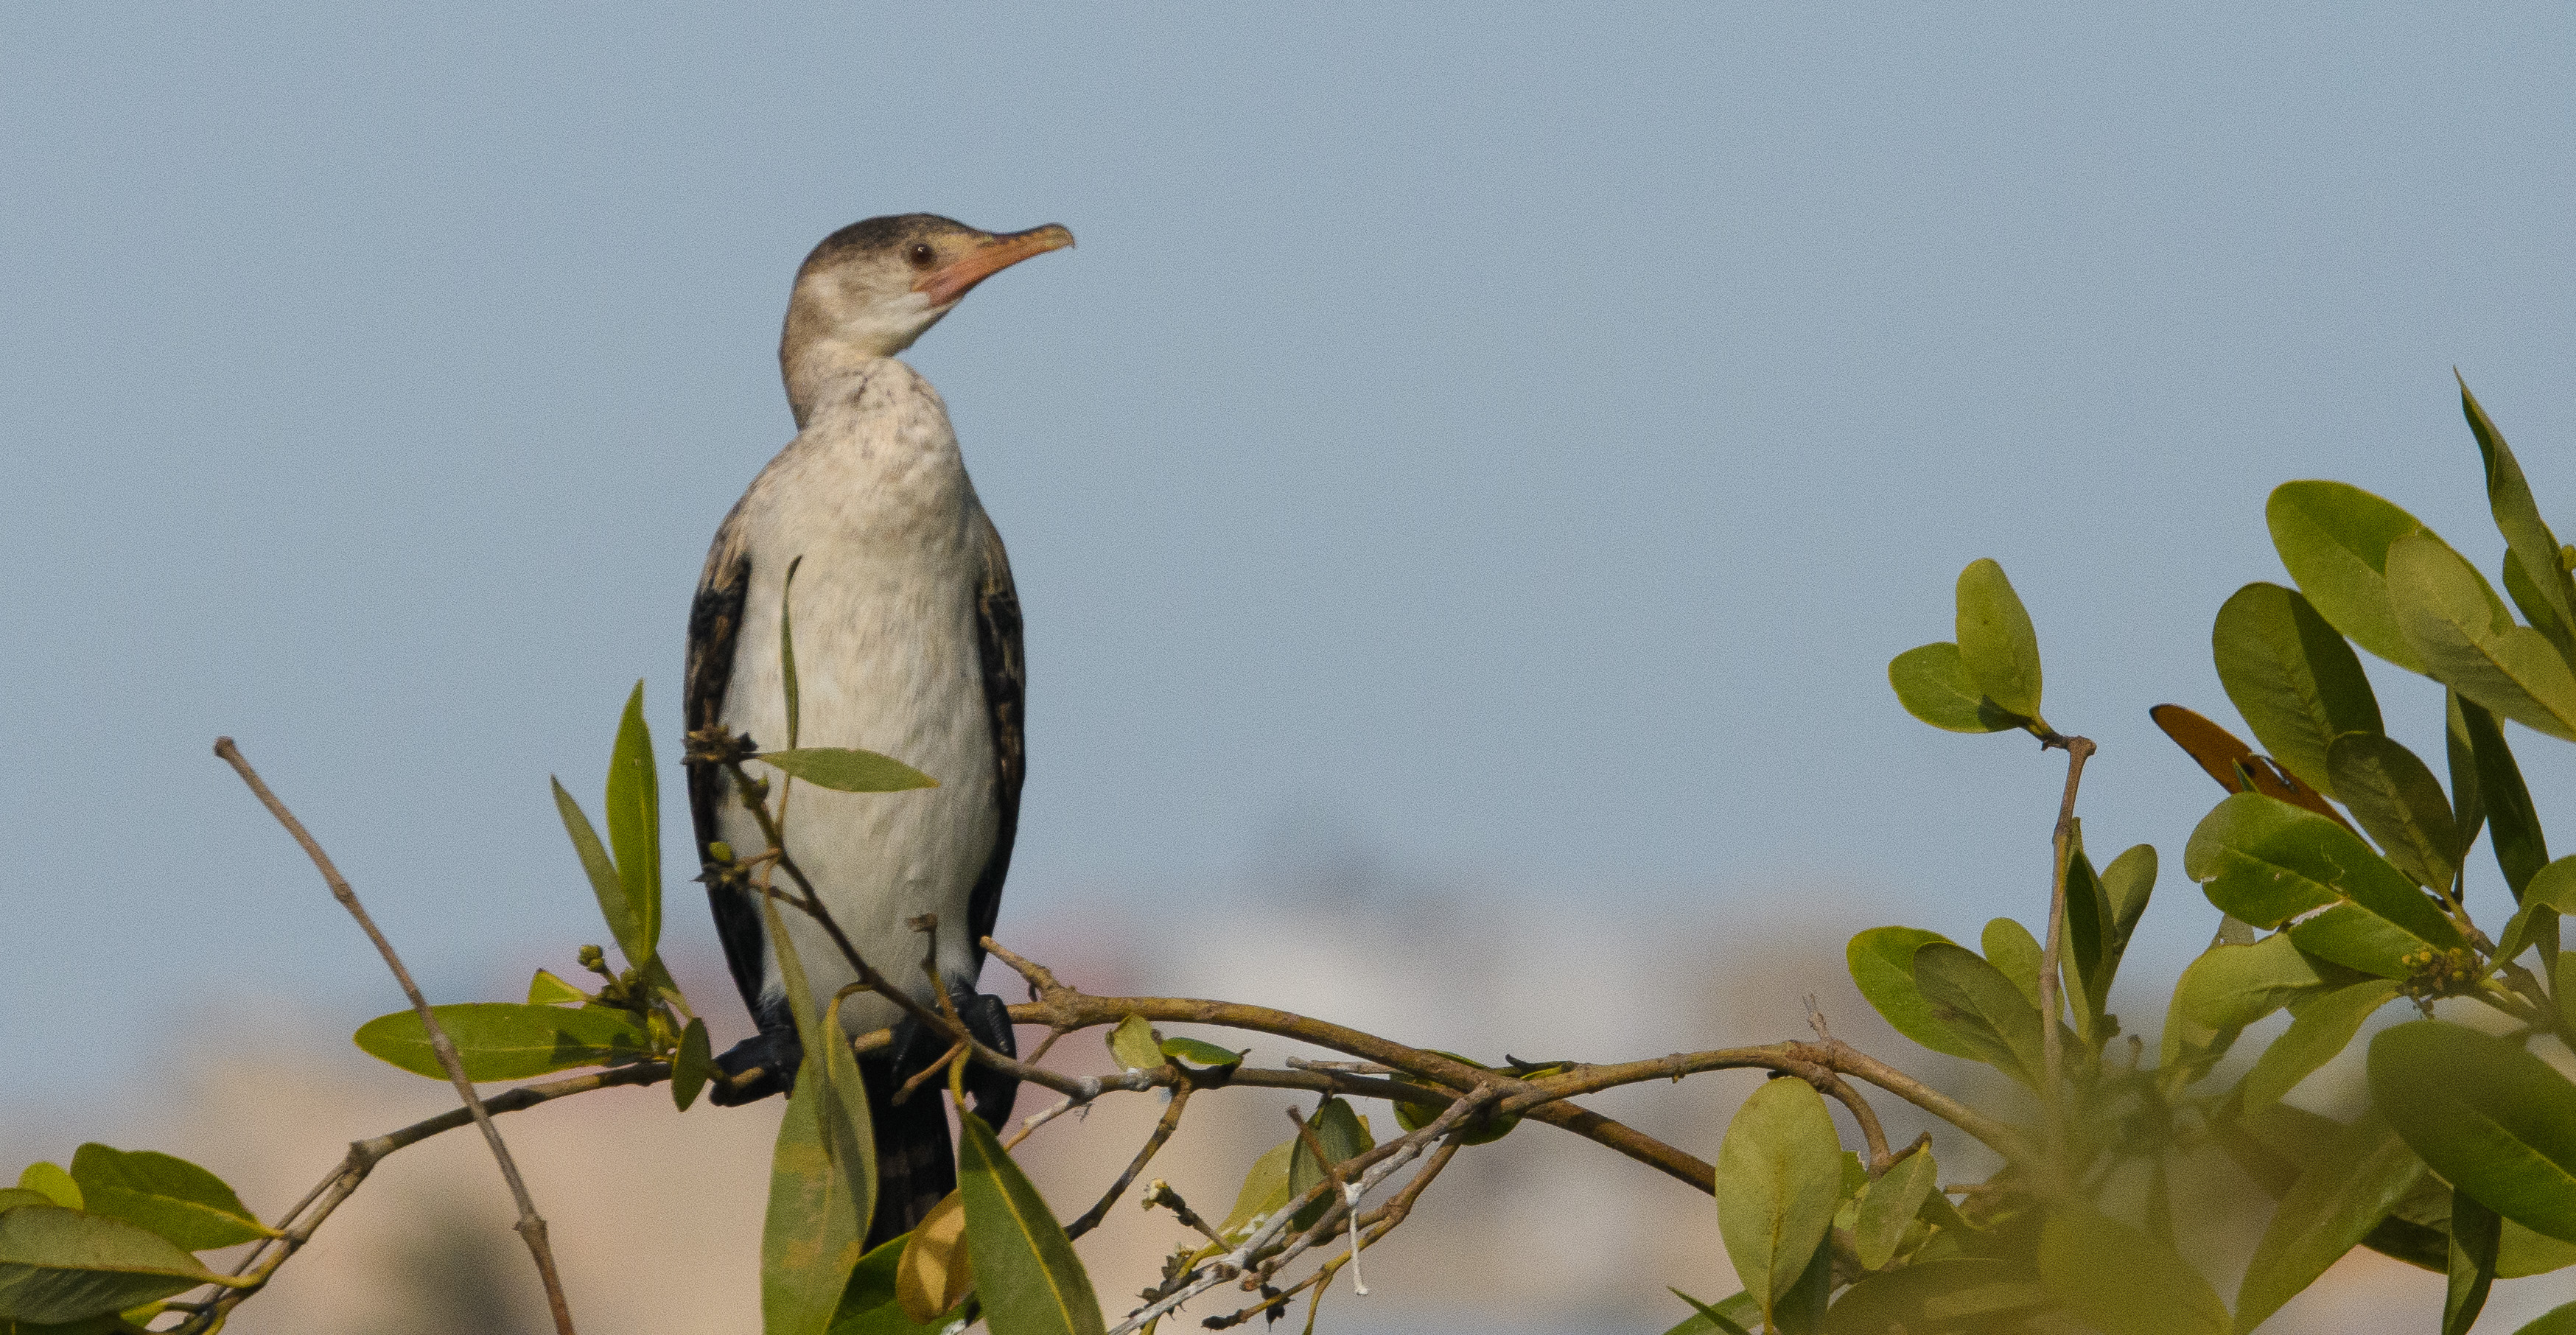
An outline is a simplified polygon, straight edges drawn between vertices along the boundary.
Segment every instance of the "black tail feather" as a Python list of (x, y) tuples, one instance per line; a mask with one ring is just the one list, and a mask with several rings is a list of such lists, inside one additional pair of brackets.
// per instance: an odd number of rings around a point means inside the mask
[(924, 1087), (899, 1106), (891, 1101), (906, 1076), (894, 1062), (862, 1060), (861, 1071), (873, 1124), (878, 1167), (878, 1193), (865, 1244), (870, 1249), (911, 1230), (956, 1187), (956, 1171), (942, 1088), (935, 1084)]

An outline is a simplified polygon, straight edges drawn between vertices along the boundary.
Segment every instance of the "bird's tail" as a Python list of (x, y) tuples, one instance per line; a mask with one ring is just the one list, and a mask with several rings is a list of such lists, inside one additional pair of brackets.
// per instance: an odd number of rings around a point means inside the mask
[(892, 1061), (861, 1061), (861, 1069), (873, 1125), (879, 1177), (875, 1208), (865, 1245), (869, 1250), (912, 1229), (956, 1187), (955, 1162), (941, 1086), (928, 1084), (900, 1105), (891, 1100), (909, 1074)]

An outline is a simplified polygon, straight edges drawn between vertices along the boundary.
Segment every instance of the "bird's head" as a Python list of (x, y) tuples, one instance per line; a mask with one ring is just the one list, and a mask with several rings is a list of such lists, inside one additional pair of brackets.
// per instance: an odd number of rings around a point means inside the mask
[(903, 351), (986, 277), (1025, 258), (1074, 244), (1070, 231), (1055, 223), (1022, 232), (992, 234), (934, 214), (907, 214), (867, 219), (839, 230), (817, 245), (801, 266), (793, 289), (781, 347), (782, 364), (793, 380), (805, 355), (820, 350), (846, 357), (885, 357)]

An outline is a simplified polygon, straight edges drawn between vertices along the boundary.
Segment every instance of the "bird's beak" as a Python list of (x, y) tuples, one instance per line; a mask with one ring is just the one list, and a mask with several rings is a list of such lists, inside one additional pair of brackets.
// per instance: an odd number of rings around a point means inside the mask
[(955, 259), (923, 275), (915, 284), (913, 289), (926, 295), (933, 306), (945, 306), (957, 301), (976, 284), (1004, 268), (1035, 255), (1075, 245), (1073, 235), (1062, 225), (1052, 224), (1020, 232), (990, 236)]

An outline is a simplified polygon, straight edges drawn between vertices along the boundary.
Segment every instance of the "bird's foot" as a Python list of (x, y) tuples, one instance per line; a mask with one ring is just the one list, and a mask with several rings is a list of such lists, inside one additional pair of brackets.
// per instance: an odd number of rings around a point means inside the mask
[(795, 1074), (802, 1060), (801, 1040), (792, 1026), (766, 1030), (731, 1047), (713, 1060), (716, 1068), (730, 1079), (713, 1083), (709, 1091), (710, 1099), (719, 1106), (734, 1106), (753, 1102), (773, 1094), (792, 1092)]
[[(1016, 1038), (1005, 1003), (996, 996), (958, 989), (950, 997), (969, 1033), (983, 1046), (1016, 1058)], [(969, 1064), (962, 1080), (975, 1113), (996, 1130), (1007, 1121), (1015, 1101), (1018, 1078), (981, 1065)], [(900, 1077), (906, 1079), (939, 1059), (950, 1045), (932, 1038), (918, 1020), (908, 1016), (896, 1023), (886, 1057)]]

